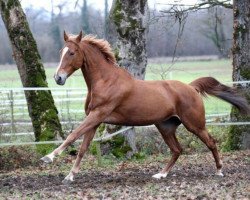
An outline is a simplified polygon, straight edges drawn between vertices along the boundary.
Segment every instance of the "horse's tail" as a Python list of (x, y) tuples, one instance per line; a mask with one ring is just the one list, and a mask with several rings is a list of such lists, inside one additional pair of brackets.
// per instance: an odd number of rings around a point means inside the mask
[(222, 84), (214, 78), (210, 77), (203, 77), (197, 79), (190, 83), (191, 87), (192, 86), (203, 96), (211, 95), (221, 99), (235, 106), (240, 112), (241, 113), (246, 115), (250, 115), (250, 108), (248, 103), (246, 99), (238, 94), (236, 91), (236, 89)]

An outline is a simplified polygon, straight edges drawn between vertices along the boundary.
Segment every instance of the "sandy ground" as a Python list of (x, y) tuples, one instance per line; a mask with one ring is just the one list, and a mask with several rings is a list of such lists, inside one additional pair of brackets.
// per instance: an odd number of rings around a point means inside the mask
[(77, 177), (74, 183), (70, 185), (65, 185), (61, 182), (65, 176), (74, 159), (69, 156), (56, 160), (54, 164), (50, 165), (45, 165), (41, 164), (35, 167), (31, 167), (9, 171), (0, 171), (0, 199), (246, 199), (250, 199), (250, 151), (244, 151), (221, 154), (224, 165), (223, 169), (225, 177), (219, 177), (214, 175), (215, 169), (215, 165), (212, 157), (210, 153), (203, 153), (188, 155), (182, 155), (167, 178), (159, 180), (154, 180), (151, 176), (160, 170), (170, 157), (151, 156), (145, 160), (137, 161), (120, 161), (113, 164), (108, 164), (101, 168), (96, 168), (96, 159), (92, 156), (87, 156), (82, 164), (83, 169)]

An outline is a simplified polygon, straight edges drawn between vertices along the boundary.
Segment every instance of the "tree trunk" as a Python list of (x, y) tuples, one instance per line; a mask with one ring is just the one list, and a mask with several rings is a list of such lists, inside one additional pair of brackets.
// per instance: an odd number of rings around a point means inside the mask
[(51, 0), (51, 7), (52, 5), (51, 16), (50, 31), (50, 35), (53, 40), (54, 47), (51, 52), (54, 57), (55, 57), (59, 54), (58, 53), (63, 45), (61, 40), (60, 33), (59, 20), (60, 14), (57, 16), (55, 16), (54, 11), (54, 5), (53, 0)]
[(87, 0), (83, 0), (83, 5), (81, 9), (81, 19), (83, 31), (87, 34), (90, 34), (91, 32), (89, 24), (89, 16), (88, 9)]
[[(36, 43), (31, 32), (25, 15), (18, 0), (0, 0), (0, 9), (1, 15), (7, 30), (9, 38), (11, 42), (13, 53), (14, 59), (15, 59), (21, 80), (24, 87), (47, 87), (46, 77), (43, 65), (42, 65), (40, 56), (37, 49)], [(40, 141), (53, 140), (58, 135), (63, 136), (61, 125), (58, 116), (58, 112), (55, 106), (53, 98), (50, 91), (49, 90), (45, 91), (25, 91), (26, 100), (27, 100), (29, 114), (32, 122), (35, 135), (36, 141)], [(38, 150), (42, 153), (46, 153), (52, 145), (46, 145), (42, 146), (38, 146)]]
[[(148, 9), (147, 0), (135, 1), (137, 0), (113, 0), (112, 7), (110, 13), (109, 29), (111, 34), (108, 39), (113, 45), (113, 46), (118, 63), (121, 67), (123, 67), (137, 79), (144, 79), (147, 64), (146, 41), (146, 33), (147, 11)], [(138, 151), (135, 144), (135, 133), (133, 128), (125, 134), (128, 142), (134, 153)]]
[(147, 4), (147, 0), (135, 1), (137, 0), (123, 0), (125, 1), (118, 0), (114, 0), (110, 14), (111, 21), (113, 21), (115, 30), (116, 31), (117, 39), (115, 46), (115, 52), (118, 59), (119, 64), (130, 72), (135, 78), (140, 79), (144, 79), (147, 64), (146, 43), (146, 32), (147, 12), (148, 8)]
[[(234, 22), (233, 45), (232, 52), (233, 54), (233, 81), (241, 81), (250, 80), (250, 7), (249, 0), (235, 0), (233, 5), (234, 9)], [(236, 150), (237, 149), (243, 149), (250, 148), (250, 125), (243, 125), (241, 126), (231, 126), (230, 131), (229, 138), (227, 144), (228, 149)], [(231, 114), (232, 121), (249, 121), (250, 117), (240, 116), (238, 111), (236, 109), (232, 109)], [(238, 84), (237, 86), (241, 88), (241, 89), (250, 103), (250, 95), (249, 84)]]

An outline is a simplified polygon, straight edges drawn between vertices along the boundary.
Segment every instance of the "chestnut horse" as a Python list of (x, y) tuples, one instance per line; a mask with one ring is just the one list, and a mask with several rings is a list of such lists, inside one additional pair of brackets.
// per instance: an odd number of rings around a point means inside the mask
[(166, 176), (172, 168), (182, 151), (182, 149), (175, 135), (177, 127), (182, 123), (187, 130), (199, 137), (212, 152), (216, 164), (217, 170), (216, 174), (222, 176), (222, 163), (219, 156), (215, 141), (209, 134), (205, 126), (205, 114), (202, 96), (209, 94), (224, 100), (230, 103), (239, 109), (242, 113), (249, 114), (250, 110), (246, 100), (237, 94), (234, 89), (224, 85), (211, 77), (204, 77), (187, 84), (175, 80), (159, 81), (148, 81), (138, 80), (134, 78), (126, 71), (122, 68), (117, 66), (116, 60), (108, 42), (88, 35), (82, 38), (82, 31), (78, 36), (68, 35), (64, 32), (65, 45), (61, 52), (61, 59), (54, 77), (57, 84), (63, 85), (68, 77), (76, 70), (81, 69), (83, 75), (87, 85), (88, 91), (85, 107), (86, 117), (84, 121), (72, 132), (62, 144), (51, 153), (43, 157), (42, 160), (47, 163), (53, 162), (55, 156), (61, 154), (63, 150), (84, 134), (84, 139), (80, 147), (75, 163), (63, 182), (66, 183), (73, 181), (75, 174), (79, 172), (81, 160), (95, 134), (97, 127), (102, 123), (133, 126), (155, 125), (161, 134), (165, 142), (170, 148), (172, 155), (170, 162), (158, 173), (152, 176), (158, 179)]

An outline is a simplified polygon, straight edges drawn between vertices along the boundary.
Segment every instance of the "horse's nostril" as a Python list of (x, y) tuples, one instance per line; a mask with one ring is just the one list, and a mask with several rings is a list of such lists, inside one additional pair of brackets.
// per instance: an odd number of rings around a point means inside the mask
[(65, 82), (67, 77), (67, 74), (62, 74), (58, 75), (56, 74), (55, 73), (54, 78), (57, 84), (62, 85), (64, 85)]
[(54, 75), (54, 78), (56, 82), (60, 81), (61, 79), (61, 77), (57, 75)]

